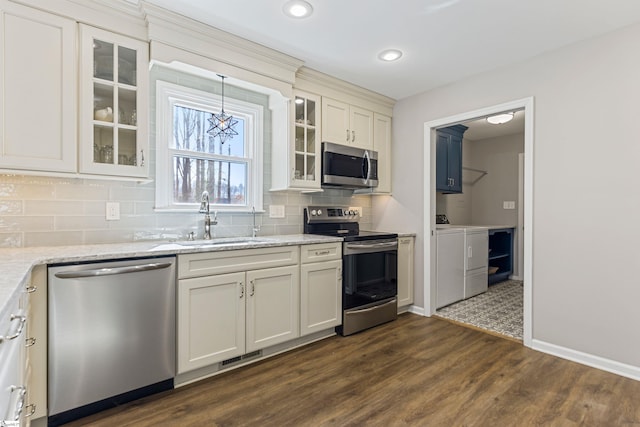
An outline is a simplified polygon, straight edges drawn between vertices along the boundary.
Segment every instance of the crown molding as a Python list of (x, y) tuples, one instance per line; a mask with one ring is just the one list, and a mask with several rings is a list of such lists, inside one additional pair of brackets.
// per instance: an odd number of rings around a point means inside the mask
[(250, 70), (292, 85), (295, 81), (295, 73), (305, 63), (298, 59), (242, 38), (143, 1), (141, 5), (148, 24), (148, 35), (151, 42), (155, 41), (238, 67), (243, 69)]
[(69, 18), (76, 21), (145, 41), (147, 40), (147, 26), (140, 5), (126, 0), (10, 0), (14, 3), (17, 3)]
[(313, 92), (323, 95), (346, 101), (352, 104), (390, 115), (396, 102), (394, 99), (350, 83), (304, 66), (296, 72), (296, 79), (295, 88)]

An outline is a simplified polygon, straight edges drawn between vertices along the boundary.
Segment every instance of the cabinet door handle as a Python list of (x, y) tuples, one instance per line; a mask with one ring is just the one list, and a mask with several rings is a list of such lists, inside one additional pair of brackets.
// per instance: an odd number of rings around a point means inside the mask
[(241, 282), (239, 283), (240, 287), (240, 298), (241, 300), (244, 296), (244, 286), (243, 282)]
[(142, 149), (140, 150), (141, 154), (141, 159), (140, 166), (143, 167), (145, 162), (144, 154), (144, 150)]
[(19, 322), (15, 332), (12, 333), (8, 330), (8, 335), (4, 336), (0, 336), (0, 343), (6, 340), (7, 341), (12, 340), (18, 337), (22, 332), (26, 323), (27, 317), (23, 315), (18, 315), (12, 314), (10, 317), (10, 323), (14, 320), (18, 320)]
[(36, 338), (30, 337), (25, 340), (25, 347), (30, 347), (36, 344)]
[(29, 285), (31, 286), (27, 286), (25, 290), (27, 294), (28, 293), (33, 293), (37, 290), (37, 286), (33, 285)]
[(350, 130), (346, 129), (346, 141), (349, 142), (349, 131)]
[(330, 251), (328, 250), (324, 250), (320, 251), (316, 251), (315, 254), (316, 256), (329, 255), (330, 253)]
[(352, 142), (355, 142), (355, 132), (356, 131), (352, 130)]
[(255, 292), (255, 282), (256, 281), (252, 280), (249, 282), (251, 283), (251, 287), (250, 296), (254, 296)]

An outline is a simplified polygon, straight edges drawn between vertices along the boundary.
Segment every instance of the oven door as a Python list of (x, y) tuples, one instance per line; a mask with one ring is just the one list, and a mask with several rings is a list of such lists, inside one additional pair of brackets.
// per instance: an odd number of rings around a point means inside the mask
[(343, 310), (360, 307), (392, 298), (397, 295), (397, 238), (380, 240), (348, 242), (343, 243)]

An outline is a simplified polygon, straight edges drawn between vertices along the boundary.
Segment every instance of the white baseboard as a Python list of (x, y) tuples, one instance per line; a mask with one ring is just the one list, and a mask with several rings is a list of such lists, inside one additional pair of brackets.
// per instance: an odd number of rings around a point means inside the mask
[(411, 305), (408, 311), (415, 314), (423, 316), (425, 316), (425, 312), (424, 308), (413, 305)]
[(636, 380), (640, 380), (640, 367), (626, 364), (586, 353), (552, 344), (542, 341), (533, 339), (532, 342), (532, 348), (536, 350), (585, 365), (622, 376)]

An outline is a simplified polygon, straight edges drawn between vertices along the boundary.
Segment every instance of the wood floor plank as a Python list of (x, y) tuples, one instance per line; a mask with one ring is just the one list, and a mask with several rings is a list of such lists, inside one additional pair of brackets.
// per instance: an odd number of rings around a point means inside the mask
[(385, 426), (598, 426), (640, 425), (640, 382), (601, 371), (525, 348), (521, 344), (437, 319), (405, 314), (395, 321), (349, 337), (332, 337), (296, 350), (168, 392), (145, 398), (68, 424), (74, 426)]

